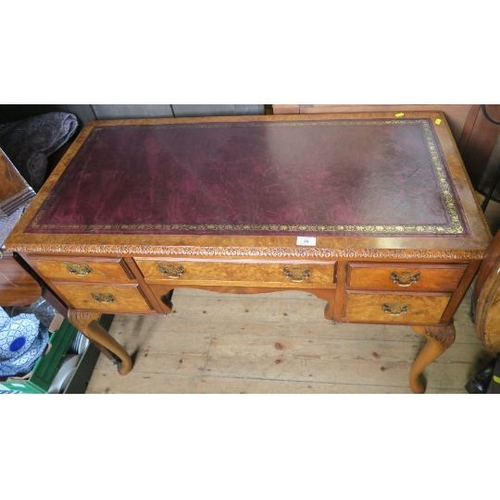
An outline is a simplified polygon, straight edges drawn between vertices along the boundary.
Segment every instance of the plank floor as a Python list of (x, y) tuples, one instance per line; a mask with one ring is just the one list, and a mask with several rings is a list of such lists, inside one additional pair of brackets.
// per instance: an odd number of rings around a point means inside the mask
[[(87, 393), (167, 394), (174, 393), (409, 393), (408, 377), (411, 364), (425, 340), (407, 326), (334, 323), (323, 318), (324, 302), (311, 294), (289, 291), (255, 295), (230, 295), (198, 290), (178, 289), (174, 295), (174, 312), (168, 316), (116, 315), (110, 331), (135, 358), (134, 368), (127, 376), (121, 376), (108, 358), (100, 356), (87, 389)], [(476, 336), (469, 314), (470, 292), (455, 316), (457, 337), (453, 346), (426, 369), (427, 393), (465, 393), (465, 383), (488, 358)]]
[[(369, 394), (410, 393), (408, 382), (410, 366), (426, 340), (407, 326), (337, 323), (324, 319), (323, 312), (325, 302), (306, 292), (287, 291), (253, 295), (232, 295), (200, 290), (177, 289), (173, 296), (174, 311), (167, 316), (116, 315), (109, 331), (134, 357), (134, 369), (125, 376), (119, 375), (113, 363), (102, 354), (99, 358), (87, 388), (87, 394), (113, 393), (130, 394), (228, 394), (247, 393), (262, 394), (277, 393), (304, 394), (308, 393)], [(446, 352), (426, 369), (427, 394), (466, 393), (465, 385), (471, 376), (486, 365), (490, 357), (476, 337), (470, 314), (471, 294), (470, 289), (455, 315), (456, 341)], [(500, 204), (491, 202), (486, 214), (492, 231), (496, 231)]]

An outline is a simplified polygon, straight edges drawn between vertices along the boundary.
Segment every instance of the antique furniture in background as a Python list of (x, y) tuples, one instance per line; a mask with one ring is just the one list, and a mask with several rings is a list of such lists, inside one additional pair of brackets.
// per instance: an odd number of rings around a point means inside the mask
[(469, 393), (500, 393), (500, 229), (496, 234), (481, 265), (473, 287), (472, 313), (477, 337), (483, 344), (491, 358), (487, 365), (472, 377), (467, 383), (466, 388)]
[(12, 252), (7, 251), (4, 247), (4, 242), (21, 216), (25, 207), (35, 197), (35, 192), (28, 184), (0, 147), (0, 306), (22, 306), (30, 304), (39, 298), (41, 294), (41, 287), (28, 271), (15, 259)]
[(97, 121), (87, 123), (8, 239), (8, 248), (22, 257), (69, 308), (69, 319), (118, 364), (120, 373), (125, 374), (133, 367), (129, 353), (97, 323), (101, 313), (166, 314), (172, 311), (171, 292), (177, 287), (193, 287), (222, 292), (259, 293), (281, 290), (304, 290), (326, 301), (325, 318), (336, 321), (410, 325), (427, 340), (410, 370), (410, 388), (417, 393), (426, 389), (420, 377), (426, 367), (454, 342), (453, 316), (478, 269), (491, 237), (444, 115), (438, 112), (377, 113), (288, 116), (253, 116)]
[[(16, 116), (14, 120), (4, 121), (4, 115), (0, 113), (0, 306), (27, 306), (39, 298), (43, 292), (53, 302), (65, 310), (59, 302), (40, 286), (38, 278), (26, 264), (4, 248), (4, 242), (30, 202), (47, 177), (58, 158), (78, 128), (78, 118), (71, 113), (60, 111), (49, 111), (32, 116), (22, 117)], [(0, 106), (3, 109), (8, 108), (16, 111), (19, 106)]]
[(500, 352), (500, 231), (498, 231), (495, 236), (478, 273), (474, 286), (474, 297), (475, 301), (474, 316), (474, 321), (477, 335), (491, 354), (498, 355)]

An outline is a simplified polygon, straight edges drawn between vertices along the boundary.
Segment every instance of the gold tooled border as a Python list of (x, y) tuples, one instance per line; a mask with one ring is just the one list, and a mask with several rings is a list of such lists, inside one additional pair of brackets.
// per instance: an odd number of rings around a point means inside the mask
[[(264, 123), (268, 126), (314, 126), (319, 124), (328, 126), (357, 125), (421, 125), (425, 141), (443, 201), (448, 224), (404, 224), (390, 225), (368, 224), (336, 224), (328, 225), (306, 224), (94, 224), (90, 225), (74, 224), (41, 224), (37, 221), (43, 216), (44, 210), (43, 205), (27, 229), (28, 232), (70, 232), (85, 233), (94, 231), (98, 234), (135, 233), (198, 233), (202, 234), (275, 233), (351, 234), (414, 235), (460, 235), (466, 232), (443, 159), (428, 118), (407, 119), (327, 120)], [(168, 127), (218, 127), (235, 126), (235, 123), (213, 123), (205, 124), (162, 125)], [(244, 126), (262, 126), (261, 122), (245, 122)]]

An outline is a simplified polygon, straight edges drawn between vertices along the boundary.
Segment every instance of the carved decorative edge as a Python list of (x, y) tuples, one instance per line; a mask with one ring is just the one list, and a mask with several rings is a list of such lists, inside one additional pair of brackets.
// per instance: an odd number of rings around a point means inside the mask
[(455, 342), (456, 333), (455, 328), (453, 324), (445, 326), (431, 326), (425, 327), (425, 332), (427, 336), (432, 338), (440, 343), (447, 348), (451, 346)]
[(306, 258), (323, 260), (328, 259), (346, 258), (355, 259), (361, 258), (374, 259), (421, 259), (444, 260), (482, 260), (487, 249), (479, 250), (473, 250), (453, 249), (449, 250), (413, 249), (379, 249), (367, 248), (363, 249), (347, 248), (287, 247), (238, 247), (234, 246), (222, 247), (177, 246), (91, 245), (66, 244), (62, 245), (42, 243), (38, 245), (34, 244), (26, 245), (15, 245), (10, 249), (19, 253), (62, 254), (106, 255), (129, 256), (145, 256), (197, 258), (203, 257), (240, 258)]

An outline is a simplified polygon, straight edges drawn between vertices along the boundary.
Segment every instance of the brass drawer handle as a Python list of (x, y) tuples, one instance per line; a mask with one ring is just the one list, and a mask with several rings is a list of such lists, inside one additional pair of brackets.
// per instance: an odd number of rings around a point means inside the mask
[(290, 281), (298, 283), (305, 281), (311, 277), (311, 271), (308, 269), (293, 268), (291, 269), (285, 267), (283, 270), (284, 276), (287, 277)]
[(73, 274), (79, 276), (85, 276), (89, 275), (92, 271), (92, 268), (87, 264), (70, 263), (66, 263), (66, 268), (70, 274)]
[(92, 297), (96, 302), (105, 303), (110, 303), (115, 302), (116, 298), (113, 294), (109, 293), (91, 293)]
[(158, 268), (161, 273), (169, 278), (173, 279), (177, 279), (181, 277), (185, 272), (185, 268), (181, 265), (182, 266), (170, 266), (162, 264), (158, 264)]
[(406, 304), (388, 303), (383, 303), (382, 308), (383, 312), (390, 315), (397, 316), (405, 314), (409, 312), (410, 306)]
[(408, 287), (415, 283), (419, 282), (420, 276), (420, 272), (418, 271), (414, 273), (408, 271), (398, 272), (395, 271), (391, 273), (391, 278), (393, 282), (399, 286), (404, 287)]

